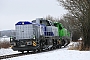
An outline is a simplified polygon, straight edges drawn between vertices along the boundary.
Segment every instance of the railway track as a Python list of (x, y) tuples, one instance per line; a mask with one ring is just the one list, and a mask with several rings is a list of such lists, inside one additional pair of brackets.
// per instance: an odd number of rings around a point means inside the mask
[(25, 52), (27, 53), (21, 53), (8, 55), (0, 56), (0, 59), (4, 59), (16, 57), (21, 56), (32, 54), (34, 54), (34, 52), (27, 52), (29, 53)]
[(28, 52), (15, 54), (8, 55), (0, 56), (0, 60), (3, 59), (11, 58), (16, 57), (22, 56), (26, 55), (39, 53), (51, 51), (55, 50), (57, 49), (52, 49), (54, 50), (43, 50), (40, 52)]
[(8, 55), (0, 56), (0, 60), (3, 59), (11, 58), (16, 57), (22, 56), (26, 55), (39, 53), (46, 52), (48, 51), (46, 50), (44, 50), (40, 52), (28, 52), (15, 54)]

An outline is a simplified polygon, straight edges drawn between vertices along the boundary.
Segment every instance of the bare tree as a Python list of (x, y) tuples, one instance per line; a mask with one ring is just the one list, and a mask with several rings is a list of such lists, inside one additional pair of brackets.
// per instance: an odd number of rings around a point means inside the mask
[[(81, 30), (80, 26), (81, 28), (80, 24), (76, 18), (74, 17), (69, 13), (66, 14), (62, 17), (64, 18), (62, 18), (57, 22), (61, 22), (64, 26), (64, 27), (70, 31), (71, 32), (72, 40), (75, 41), (77, 41), (80, 37), (81, 35), (80, 28)], [(77, 23), (78, 23), (78, 24), (77, 25)], [(79, 34), (76, 34), (77, 33)]]
[(47, 20), (55, 21), (53, 16), (49, 15), (44, 18)]
[[(81, 30), (83, 38), (82, 50), (90, 49), (90, 16), (89, 18), (90, 14), (90, 0), (58, 0), (58, 1), (60, 4), (61, 5), (64, 7), (65, 7), (65, 10), (66, 8), (69, 12), (70, 13), (71, 13), (74, 18), (78, 20), (77, 21), (80, 23), (77, 23), (80, 27), (81, 26)], [(79, 25), (79, 24), (80, 24), (80, 25)]]

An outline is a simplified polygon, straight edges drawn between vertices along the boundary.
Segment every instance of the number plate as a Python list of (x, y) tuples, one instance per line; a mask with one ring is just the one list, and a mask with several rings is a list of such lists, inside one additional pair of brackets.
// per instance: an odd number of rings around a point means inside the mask
[(25, 47), (25, 45), (21, 45), (21, 47)]

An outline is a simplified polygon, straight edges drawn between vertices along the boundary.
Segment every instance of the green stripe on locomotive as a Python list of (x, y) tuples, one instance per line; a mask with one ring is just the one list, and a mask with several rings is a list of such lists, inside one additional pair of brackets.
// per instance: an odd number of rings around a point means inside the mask
[(55, 21), (54, 26), (58, 27), (58, 33), (61, 38), (64, 36), (70, 37), (70, 33), (71, 32), (67, 31), (68, 30), (64, 28), (61, 23), (56, 22)]

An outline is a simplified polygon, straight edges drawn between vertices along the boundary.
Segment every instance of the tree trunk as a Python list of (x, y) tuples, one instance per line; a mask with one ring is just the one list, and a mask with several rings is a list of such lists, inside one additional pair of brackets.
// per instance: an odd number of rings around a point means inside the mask
[[(88, 20), (87, 20), (86, 26), (84, 25), (84, 28), (83, 28), (83, 37), (84, 39), (83, 39), (82, 50), (90, 50), (90, 4), (89, 4), (89, 8), (87, 12), (89, 13), (87, 15), (89, 16), (87, 17)], [(90, 3), (90, 2), (89, 2)]]

